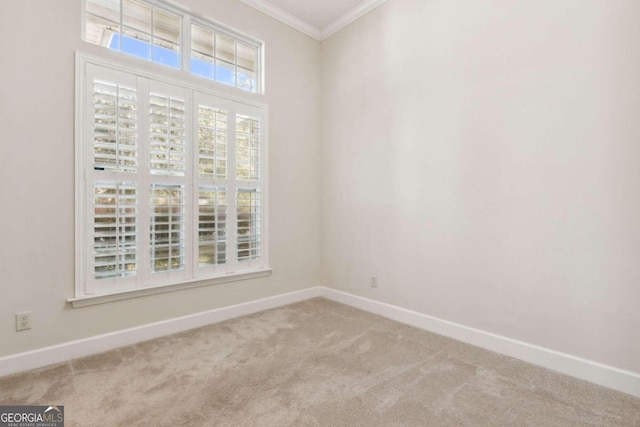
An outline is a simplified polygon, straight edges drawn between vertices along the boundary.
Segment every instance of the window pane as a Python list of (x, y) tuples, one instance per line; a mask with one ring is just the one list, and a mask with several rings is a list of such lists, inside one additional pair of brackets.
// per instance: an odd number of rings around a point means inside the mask
[(212, 31), (200, 27), (196, 25), (191, 25), (192, 31), (191, 35), (192, 39), (191, 44), (191, 73), (212, 79), (215, 79), (215, 69), (213, 64), (215, 63), (213, 46), (214, 42), (214, 35)]
[(241, 115), (237, 115), (236, 120), (236, 179), (246, 181), (258, 181), (260, 178), (260, 123), (259, 119)]
[(185, 243), (185, 209), (184, 188), (180, 185), (164, 185), (152, 184), (150, 195), (151, 220), (150, 229), (150, 244), (151, 272), (159, 272), (180, 269), (184, 269)]
[(93, 102), (94, 110), (94, 169), (99, 170), (109, 170), (125, 172), (137, 172), (137, 94), (134, 88), (96, 80), (94, 84)]
[(114, 43), (114, 37), (119, 37), (120, 27), (117, 23), (110, 21), (91, 15), (87, 14), (86, 19), (86, 31), (85, 38), (87, 42), (110, 48), (115, 50), (119, 50), (119, 39)]
[(172, 15), (156, 9), (153, 9), (153, 31), (154, 37), (158, 37), (178, 45), (180, 41), (180, 28), (181, 26), (179, 17)]
[(256, 47), (236, 41), (231, 37), (217, 33), (212, 30), (193, 24), (191, 28), (191, 70), (193, 74), (209, 78), (221, 83), (237, 87), (247, 91), (257, 92), (257, 63), (258, 53)]
[(179, 51), (179, 46), (158, 38), (154, 38), (154, 44), (152, 51), (153, 62), (159, 63), (170, 67), (178, 69), (181, 67), (181, 63)]
[(243, 43), (237, 43), (237, 54), (238, 60), (237, 62), (238, 66), (251, 71), (255, 71), (256, 69), (255, 65), (256, 57), (256, 48), (242, 44)]
[(236, 62), (235, 44), (234, 40), (216, 33), (215, 40), (216, 43), (215, 48), (216, 53), (215, 54), (216, 58), (233, 64)]
[(163, 12), (158, 10), (153, 10), (153, 44), (154, 46), (152, 51), (153, 61), (165, 65), (175, 68), (181, 68), (181, 62), (179, 53), (180, 37), (180, 18)]
[(218, 60), (216, 62), (216, 69), (215, 71), (216, 81), (229, 85), (235, 86), (235, 68), (233, 64), (224, 61)]
[(147, 34), (151, 34), (151, 8), (134, 0), (123, 0), (123, 21), (123, 25), (132, 29), (143, 32)]
[(253, 189), (239, 189), (237, 195), (237, 260), (241, 261), (257, 259), (261, 256), (261, 229), (260, 224), (261, 212), (260, 199), (258, 191)]
[(94, 278), (101, 279), (131, 276), (136, 274), (137, 267), (136, 256), (136, 223), (137, 199), (135, 183), (96, 182), (94, 186), (94, 210), (93, 261)]
[(198, 205), (199, 203), (199, 223), (198, 227), (199, 239), (199, 263), (200, 267), (222, 264), (226, 263), (226, 210), (227, 206), (226, 191), (224, 188), (218, 188), (200, 187)]
[(198, 112), (198, 161), (199, 175), (202, 177), (209, 177), (221, 179), (226, 179), (227, 175), (227, 111), (201, 105), (200, 104)]
[(208, 56), (210, 58), (214, 58), (213, 42), (214, 44), (214, 33), (211, 31), (203, 28), (196, 25), (191, 25), (192, 30), (191, 37), (192, 38), (191, 45), (192, 50), (204, 55)]
[(90, 14), (101, 17), (114, 22), (120, 22), (120, 0), (86, 0), (85, 7), (86, 12), (90, 13)]
[(214, 79), (215, 73), (215, 67), (213, 63), (203, 59), (198, 59), (197, 54), (192, 52), (191, 65), (191, 72), (196, 75), (197, 75), (211, 79)]
[(127, 28), (123, 28), (123, 35), (120, 42), (122, 52), (131, 55), (147, 60), (151, 60), (151, 37), (145, 34), (139, 33)]
[(238, 70), (237, 82), (237, 86), (242, 89), (252, 92), (255, 92), (256, 88), (256, 81), (255, 72), (245, 69), (239, 67)]
[(158, 174), (184, 176), (186, 168), (185, 113), (185, 104), (184, 100), (159, 94), (152, 93), (150, 99), (150, 120), (149, 148), (151, 173)]

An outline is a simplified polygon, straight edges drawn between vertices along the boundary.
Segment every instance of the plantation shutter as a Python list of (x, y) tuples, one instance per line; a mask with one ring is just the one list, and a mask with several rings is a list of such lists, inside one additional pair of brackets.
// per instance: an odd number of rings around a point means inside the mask
[(238, 261), (244, 261), (257, 260), (261, 254), (261, 228), (260, 224), (261, 214), (261, 202), (259, 190), (253, 189), (238, 189), (237, 196), (237, 251), (236, 255)]
[(244, 115), (237, 115), (236, 120), (236, 179), (243, 181), (251, 181), (256, 182), (260, 181), (260, 120), (255, 118)]
[(232, 148), (231, 139), (234, 130), (229, 124), (233, 116), (232, 108), (233, 102), (198, 92), (194, 92), (194, 111), (196, 115), (194, 122), (195, 138), (194, 142), (195, 156), (194, 187), (197, 192), (194, 201), (194, 221), (197, 227), (197, 239), (193, 246), (194, 255), (193, 266), (196, 277), (204, 277), (211, 274), (224, 274), (233, 272), (233, 267), (229, 262), (233, 257), (229, 249), (235, 236), (228, 227), (234, 219), (234, 201), (233, 186), (230, 180), (232, 173), (232, 157), (229, 153)]
[(86, 265), (86, 293), (102, 292), (109, 289), (134, 286), (138, 283), (140, 272), (139, 245), (140, 213), (139, 180), (139, 144), (140, 138), (138, 120), (140, 93), (137, 78), (129, 74), (96, 67), (88, 66), (86, 70), (87, 76), (85, 85), (86, 107), (85, 113), (88, 126), (84, 129), (86, 158), (85, 177), (85, 195), (88, 217), (85, 227), (86, 238), (84, 246), (91, 256)]
[(260, 270), (266, 265), (265, 190), (264, 111), (260, 108), (135, 74), (87, 63), (83, 69), (83, 96), (78, 161), (82, 168), (79, 177), (79, 204), (83, 206), (78, 237), (81, 269), (78, 295), (104, 294), (225, 277), (230, 274)]
[(239, 269), (249, 269), (263, 266), (265, 261), (262, 259), (264, 242), (262, 221), (263, 215), (263, 204), (262, 189), (264, 181), (262, 166), (262, 121), (259, 111), (253, 111), (247, 108), (240, 108), (235, 118), (234, 152), (236, 184), (235, 201), (236, 208), (235, 235), (235, 260)]
[(198, 216), (198, 261), (199, 267), (222, 265), (226, 263), (227, 251), (227, 230), (226, 226), (227, 206), (227, 193), (225, 187), (200, 187), (198, 203), (199, 207)]
[(150, 195), (150, 249), (151, 273), (173, 270), (179, 270), (185, 268), (185, 233), (186, 225), (185, 202), (185, 191), (182, 185), (172, 185), (152, 184)]
[(150, 131), (149, 135), (150, 151), (150, 166), (152, 174), (168, 174), (180, 176), (184, 176), (186, 169), (185, 113), (185, 103), (184, 99), (156, 93), (152, 93), (150, 97)]
[(99, 80), (95, 80), (93, 86), (94, 128), (94, 167), (98, 170), (107, 170), (129, 172), (137, 172), (137, 94), (135, 88)]
[(94, 253), (93, 270), (95, 279), (115, 278), (135, 275), (137, 270), (137, 192), (135, 183), (98, 182), (94, 186), (94, 210), (93, 247)]
[(147, 112), (149, 139), (148, 164), (147, 168), (148, 210), (146, 217), (149, 224), (148, 259), (149, 279), (151, 283), (160, 284), (185, 278), (189, 275), (187, 268), (191, 252), (189, 244), (193, 238), (188, 231), (190, 229), (188, 200), (192, 197), (188, 184), (192, 170), (188, 163), (190, 156), (187, 141), (188, 135), (188, 119), (191, 109), (187, 100), (188, 94), (182, 87), (150, 80)]
[(227, 133), (228, 113), (224, 110), (203, 105), (198, 105), (198, 172), (200, 177), (206, 177), (222, 179), (227, 179)]

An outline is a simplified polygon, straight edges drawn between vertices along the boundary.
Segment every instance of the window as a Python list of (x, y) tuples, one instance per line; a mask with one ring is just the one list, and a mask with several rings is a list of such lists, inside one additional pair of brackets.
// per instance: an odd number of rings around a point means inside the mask
[[(159, 64), (181, 70), (250, 92), (260, 92), (260, 71), (262, 44), (232, 30), (192, 16), (184, 11), (158, 0), (85, 0), (84, 25), (84, 40), (88, 42)], [(190, 40), (190, 44), (185, 46), (186, 40)]]
[(191, 72), (195, 74), (251, 92), (256, 92), (256, 62), (259, 50), (254, 46), (234, 40), (233, 38), (194, 23), (191, 27)]
[(266, 106), (229, 99), (177, 81), (161, 80), (138, 70), (130, 70), (100, 61), (79, 56), (78, 67), (79, 111), (79, 130), (77, 142), (78, 170), (78, 242), (79, 252), (77, 298), (108, 294), (160, 286), (199, 282), (231, 275), (268, 269), (267, 260), (265, 202)]

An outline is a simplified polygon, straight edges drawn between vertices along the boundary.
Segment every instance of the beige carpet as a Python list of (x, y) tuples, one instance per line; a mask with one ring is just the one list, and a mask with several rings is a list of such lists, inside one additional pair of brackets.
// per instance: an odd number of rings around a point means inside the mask
[(306, 425), (341, 426), (640, 426), (640, 399), (597, 386), (407, 326), (317, 297), (311, 300), (54, 366), (0, 379), (0, 404), (64, 404), (67, 426), (302, 426)]

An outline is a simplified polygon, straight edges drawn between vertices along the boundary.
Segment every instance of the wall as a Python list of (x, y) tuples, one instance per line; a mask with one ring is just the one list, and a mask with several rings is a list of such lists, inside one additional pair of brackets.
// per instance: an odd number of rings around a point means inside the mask
[[(98, 53), (101, 48), (81, 42), (81, 0), (3, 0), (0, 4), (0, 118), (2, 125), (0, 144), (0, 197), (2, 209), (0, 233), (0, 357), (51, 345), (318, 285), (319, 281), (319, 142), (319, 43), (235, 0), (180, 0), (181, 4), (197, 13), (216, 20), (266, 42), (266, 101), (270, 109), (270, 257), (273, 275), (269, 277), (182, 291), (75, 309), (65, 302), (74, 291), (74, 51)], [(16, 334), (14, 315), (20, 311), (32, 311), (34, 328)]]
[[(637, 24), (640, 3), (632, 0), (547, 0), (514, 2), (505, 0), (392, 0), (323, 42), (322, 254), (325, 285), (501, 335), (640, 373), (640, 261), (640, 166), (640, 119), (640, 28)], [(368, 286), (371, 275), (380, 277), (377, 290)]]

